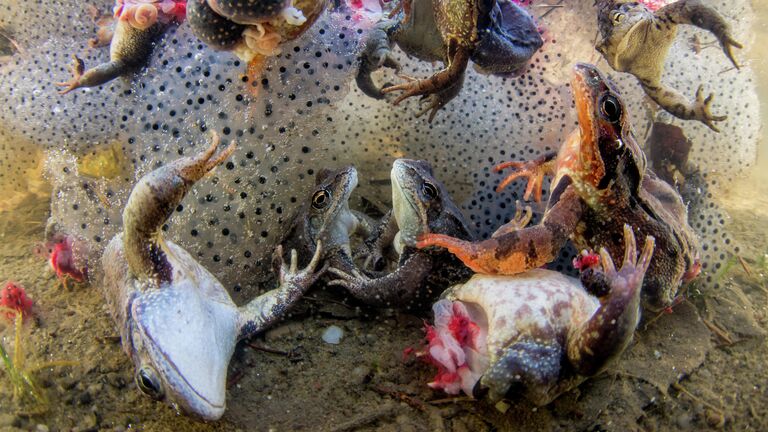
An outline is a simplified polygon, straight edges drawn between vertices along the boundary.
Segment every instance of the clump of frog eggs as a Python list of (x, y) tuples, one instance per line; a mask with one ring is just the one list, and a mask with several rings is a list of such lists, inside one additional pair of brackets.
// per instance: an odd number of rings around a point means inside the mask
[[(368, 26), (344, 11), (328, 12), (301, 38), (283, 47), (282, 54), (270, 62), (262, 80), (252, 83), (242, 77), (245, 66), (229, 53), (215, 52), (197, 40), (185, 25), (167, 33), (157, 46), (150, 65), (135, 76), (59, 97), (52, 83), (67, 77), (71, 54), (85, 54), (86, 67), (96, 65), (108, 57), (107, 50), (87, 50), (85, 42), (96, 30), (85, 10), (73, 2), (52, 1), (0, 5), (0, 27), (10, 32), (24, 51), (0, 68), (0, 101), (7, 109), (0, 111), (0, 141), (9, 153), (17, 142), (31, 142), (47, 151), (47, 168), (54, 187), (52, 218), (61, 229), (89, 241), (94, 258), (121, 228), (120, 214), (132, 186), (141, 175), (180, 156), (193, 154), (206, 146), (211, 131), (219, 132), (224, 144), (237, 139), (237, 153), (207, 179), (198, 183), (163, 229), (165, 235), (185, 247), (241, 300), (252, 297), (272, 275), (267, 271), (271, 253), (320, 168), (354, 164), (360, 172), (360, 183), (353, 206), (363, 197), (382, 208), (388, 205), (391, 160), (401, 156), (428, 160), (477, 231), (486, 237), (514, 214), (515, 200), (522, 198), (522, 181), (498, 195), (493, 190), (503, 176), (491, 172), (491, 166), (506, 160), (526, 160), (557, 147), (576, 124), (568, 81), (573, 62), (598, 59), (592, 47), (595, 25), (591, 2), (582, 2), (550, 13), (545, 22), (547, 42), (524, 75), (514, 78), (488, 77), (469, 70), (461, 93), (430, 123), (414, 117), (417, 101), (407, 101), (397, 107), (365, 97), (354, 86), (355, 60)], [(719, 135), (694, 122), (677, 122), (694, 142), (692, 161), (704, 174), (703, 193), (689, 195), (692, 224), (702, 238), (706, 276), (711, 283), (714, 272), (735, 248), (724, 229), (727, 218), (705, 187), (730, 178), (753, 163), (760, 116), (750, 70), (726, 73), (714, 86), (717, 112), (729, 115)], [(695, 55), (684, 42), (696, 31), (684, 29), (671, 53), (666, 79), (686, 95), (693, 95), (697, 86), (728, 67), (725, 58), (713, 49)], [(649, 125), (648, 104), (633, 77), (612, 73), (629, 104), (640, 143)], [(425, 77), (435, 67), (409, 59), (397, 51), (406, 74)], [(714, 6), (732, 16), (748, 17), (749, 1), (718, 2)], [(552, 267), (567, 271), (574, 251), (568, 247)], [(568, 40), (558, 40), (561, 21), (570, 23)], [(375, 76), (382, 83), (401, 79), (387, 72)], [(110, 169), (93, 170), (87, 161), (97, 161)], [(0, 182), (13, 183), (13, 171), (7, 170)], [(110, 3), (104, 0), (96, 6), (109, 11)], [(255, 87), (259, 97), (249, 96)]]

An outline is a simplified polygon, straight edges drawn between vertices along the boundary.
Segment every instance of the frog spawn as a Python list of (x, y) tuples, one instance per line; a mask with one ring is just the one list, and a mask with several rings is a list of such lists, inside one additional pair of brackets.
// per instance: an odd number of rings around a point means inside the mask
[[(526, 160), (558, 147), (575, 122), (567, 81), (571, 63), (600, 57), (592, 48), (596, 18), (589, 1), (554, 10), (541, 23), (551, 29), (564, 28), (559, 23), (570, 22), (568, 39), (553, 31), (526, 74), (515, 78), (487, 77), (470, 70), (462, 93), (430, 124), (412, 117), (418, 109), (416, 100), (394, 108), (385, 101), (374, 101), (350, 87), (358, 45), (367, 29), (344, 13), (326, 13), (303, 37), (283, 47), (283, 54), (270, 62), (262, 81), (242, 82), (243, 65), (231, 54), (212, 51), (194, 37), (185, 25), (167, 33), (157, 46), (149, 67), (135, 76), (75, 94), (65, 101), (57, 97), (51, 82), (68, 76), (69, 53), (86, 51), (86, 41), (96, 30), (84, 8), (62, 1), (17, 5), (0, 0), (0, 28), (9, 29), (25, 52), (0, 68), (0, 102), (11, 109), (0, 112), (0, 141), (30, 140), (49, 151), (48, 168), (55, 190), (51, 214), (63, 231), (92, 241), (94, 257), (120, 228), (120, 212), (132, 185), (144, 172), (201, 148), (207, 129), (221, 133), (225, 145), (236, 136), (242, 147), (231, 163), (218, 168), (209, 181), (201, 182), (177, 210), (164, 235), (178, 241), (230, 289), (241, 290), (240, 299), (251, 298), (261, 280), (268, 277), (268, 255), (320, 167), (354, 164), (360, 172), (360, 185), (355, 195), (371, 199), (391, 195), (385, 190), (392, 159), (403, 156), (427, 159), (435, 168), (435, 177), (455, 180), (446, 185), (477, 231), (485, 237), (514, 214), (514, 200), (523, 197), (520, 184), (498, 195), (492, 190), (504, 176), (491, 172), (493, 164), (511, 159)], [(695, 143), (690, 161), (701, 168), (703, 195), (690, 195), (692, 225), (703, 238), (705, 274), (709, 279), (734, 248), (724, 228), (728, 217), (717, 207), (715, 189), (754, 162), (758, 123), (758, 105), (749, 69), (725, 72), (728, 63), (713, 49), (695, 55), (686, 41), (698, 31), (683, 27), (668, 60), (666, 80), (685, 93), (692, 93), (696, 83), (722, 77), (715, 91), (721, 113), (729, 115), (719, 136), (692, 122), (675, 121)], [(78, 172), (77, 161), (116, 143), (128, 158), (129, 171), (105, 179)], [(650, 119), (642, 93), (631, 75), (612, 74), (630, 106), (640, 143)], [(738, 39), (746, 42), (751, 8), (746, 0), (732, 2), (710, 2), (727, 16), (744, 18)], [(427, 76), (434, 71), (429, 65), (398, 56), (408, 75)], [(106, 59), (107, 50), (90, 50), (84, 58), (89, 65)], [(565, 249), (553, 268), (566, 269), (575, 252)], [(248, 98), (248, 89), (254, 85), (262, 90), (259, 99)], [(0, 180), (14, 183), (13, 172), (5, 171)], [(396, 82), (393, 75), (378, 75), (380, 81)], [(103, 10), (111, 5), (105, 0), (96, 5)]]

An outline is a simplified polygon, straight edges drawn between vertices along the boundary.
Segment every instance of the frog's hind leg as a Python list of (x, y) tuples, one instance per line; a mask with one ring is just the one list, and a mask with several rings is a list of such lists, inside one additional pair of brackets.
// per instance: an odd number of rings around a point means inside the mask
[(601, 371), (608, 362), (622, 353), (631, 340), (639, 320), (640, 308), (640, 295), (645, 273), (650, 263), (654, 248), (654, 237), (647, 236), (642, 252), (638, 260), (634, 234), (629, 226), (625, 224), (624, 229), (625, 250), (624, 261), (621, 269), (617, 271), (609, 254), (603, 247), (600, 251), (602, 262), (602, 270), (588, 270), (581, 276), (587, 290), (600, 297), (600, 306), (590, 319), (574, 329), (568, 337), (568, 358), (575, 371), (581, 375), (591, 376)]
[(696, 99), (695, 102), (690, 102), (686, 97), (673, 88), (662, 83), (660, 79), (650, 81), (638, 77), (640, 83), (647, 95), (660, 106), (674, 116), (684, 120), (698, 120), (714, 131), (719, 133), (719, 129), (715, 126), (715, 122), (725, 121), (728, 116), (716, 116), (711, 113), (711, 105), (715, 94), (710, 94), (705, 97), (704, 92), (703, 85), (699, 86), (695, 95)]
[(679, 0), (675, 2), (663, 7), (656, 11), (655, 16), (663, 22), (670, 22), (676, 24), (688, 24), (693, 25), (708, 31), (717, 37), (719, 43), (727, 57), (737, 69), (740, 67), (732, 51), (734, 47), (740, 49), (744, 47), (733, 38), (729, 25), (722, 16), (714, 9), (701, 3), (701, 0)]
[(207, 149), (195, 156), (178, 159), (143, 176), (133, 189), (123, 212), (125, 256), (132, 274), (138, 278), (170, 280), (170, 270), (159, 233), (161, 227), (179, 204), (193, 184), (231, 155), (235, 148), (234, 142), (214, 158), (219, 141), (218, 137), (214, 132), (212, 143)]
[[(457, 45), (454, 41), (449, 49), (448, 63), (447, 67), (427, 78), (421, 79), (416, 79), (409, 77), (404, 77), (407, 82), (382, 89), (383, 94), (398, 91), (404, 92), (394, 100), (392, 104), (397, 105), (404, 100), (410, 97), (427, 95), (427, 96), (447, 90), (456, 84), (457, 80), (461, 80), (469, 61), (469, 50)], [(439, 107), (433, 109), (439, 109)]]

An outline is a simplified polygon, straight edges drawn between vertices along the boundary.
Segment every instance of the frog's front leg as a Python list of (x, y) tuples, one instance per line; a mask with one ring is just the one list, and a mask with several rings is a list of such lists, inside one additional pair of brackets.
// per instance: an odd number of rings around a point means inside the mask
[(371, 74), (382, 67), (392, 68), (398, 73), (400, 69), (400, 65), (395, 59), (392, 53), (392, 47), (393, 43), (390, 37), (390, 32), (399, 24), (393, 20), (385, 20), (377, 24), (370, 32), (365, 43), (365, 47), (359, 57), (359, 63), (358, 72), (356, 76), (356, 82), (361, 91), (368, 96), (377, 99), (382, 99), (384, 96), (383, 90), (374, 84)]
[(431, 246), (444, 247), (458, 258), (468, 267), (478, 273), (511, 275), (542, 266), (552, 261), (576, 227), (584, 210), (584, 204), (572, 188), (567, 187), (563, 193), (554, 196), (550, 201), (550, 206), (540, 224), (511, 232), (479, 242), (470, 242), (439, 234), (427, 234), (420, 237), (416, 247), (423, 248)]
[(612, 359), (621, 354), (631, 340), (639, 319), (640, 297), (644, 277), (652, 258), (655, 241), (652, 236), (647, 236), (640, 257), (637, 259), (636, 240), (630, 225), (624, 225), (624, 239), (625, 249), (624, 260), (621, 269), (617, 271), (609, 253), (604, 247), (600, 251), (602, 269), (589, 268), (581, 277), (587, 291), (600, 296), (600, 306), (590, 319), (572, 330), (568, 337), (568, 358), (571, 364), (578, 373), (585, 376), (595, 375)]
[(427, 254), (415, 252), (403, 261), (395, 271), (384, 276), (376, 278), (370, 278), (355, 269), (348, 272), (332, 267), (327, 270), (339, 278), (331, 281), (327, 284), (345, 287), (354, 297), (370, 305), (377, 306), (388, 306), (403, 305), (418, 295), (417, 291), (423, 281), (429, 274), (433, 267), (432, 259)]
[(309, 264), (303, 270), (298, 270), (298, 255), (296, 250), (291, 250), (290, 267), (283, 262), (283, 253), (282, 246), (278, 246), (275, 251), (275, 256), (280, 270), (279, 287), (259, 296), (240, 309), (240, 318), (238, 339), (246, 338), (262, 330), (284, 316), (286, 311), (297, 302), (315, 281), (326, 271), (328, 264), (324, 265), (319, 271), (315, 271), (322, 257), (322, 241), (318, 240), (314, 254)]
[(721, 14), (714, 9), (701, 3), (701, 0), (680, 0), (663, 7), (656, 11), (655, 16), (663, 22), (671, 22), (677, 24), (688, 24), (693, 25), (708, 31), (716, 36), (725, 54), (737, 69), (740, 67), (733, 54), (732, 50), (734, 47), (740, 49), (744, 47), (733, 38), (730, 27)]
[(448, 50), (448, 64), (444, 69), (425, 79), (417, 79), (406, 77), (407, 82), (382, 89), (383, 94), (398, 91), (404, 92), (392, 102), (396, 105), (409, 97), (435, 94), (450, 88), (456, 84), (462, 78), (469, 61), (470, 53), (469, 49), (460, 45), (454, 41), (450, 42)]
[(371, 269), (375, 271), (380, 271), (385, 267), (386, 263), (384, 256), (384, 252), (387, 247), (392, 246), (398, 231), (398, 227), (396, 219), (391, 209), (382, 218), (371, 230), (368, 234), (360, 247), (358, 247), (354, 254), (354, 258), (364, 259), (364, 263), (362, 266), (363, 271)]

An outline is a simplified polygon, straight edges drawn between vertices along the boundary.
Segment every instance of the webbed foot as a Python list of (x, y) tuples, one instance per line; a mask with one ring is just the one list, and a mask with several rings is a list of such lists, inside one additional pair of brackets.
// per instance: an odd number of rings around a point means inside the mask
[(710, 93), (705, 99), (703, 84), (698, 87), (696, 94), (696, 101), (693, 107), (694, 118), (702, 122), (712, 130), (719, 133), (721, 131), (715, 126), (714, 122), (723, 121), (727, 119), (727, 116), (716, 116), (711, 114), (711, 104), (713, 100), (714, 94)]
[(429, 112), (428, 121), (431, 123), (438, 111), (442, 108), (449, 102), (457, 96), (463, 86), (463, 73), (461, 79), (451, 86), (441, 91), (427, 95), (422, 96), (421, 100), (422, 108), (415, 116), (417, 118)]
[(640, 289), (642, 282), (651, 260), (655, 245), (655, 239), (651, 236), (647, 236), (641, 253), (638, 259), (637, 254), (636, 240), (631, 226), (624, 224), (624, 232), (625, 252), (621, 269), (617, 271), (613, 260), (608, 252), (605, 248), (600, 248), (600, 266), (592, 267), (590, 270), (596, 273), (602, 273), (612, 288), (610, 291), (619, 290), (625, 291), (631, 289)]
[(496, 165), (493, 169), (496, 173), (508, 168), (514, 168), (516, 171), (506, 177), (499, 185), (496, 189), (497, 193), (501, 192), (508, 185), (518, 178), (528, 178), (527, 186), (523, 197), (527, 202), (533, 192), (535, 202), (541, 202), (544, 176), (553, 173), (556, 156), (556, 152), (549, 152), (534, 160), (525, 162), (513, 161), (507, 162)]
[(621, 269), (617, 270), (609, 253), (605, 248), (601, 248), (600, 253), (601, 265), (589, 268), (582, 276), (586, 289), (600, 298), (600, 305), (596, 312), (573, 333), (573, 337), (568, 339), (568, 359), (576, 371), (581, 375), (592, 376), (604, 368), (607, 363), (621, 354), (631, 340), (639, 319), (640, 297), (644, 277), (653, 255), (655, 241), (652, 236), (647, 236), (639, 259), (637, 255), (636, 240), (631, 227), (625, 224), (624, 229), (625, 254)]
[(530, 206), (522, 207), (519, 201), (516, 201), (516, 210), (512, 220), (511, 220), (499, 228), (492, 234), (492, 239), (521, 229), (526, 227), (532, 218), (532, 210)]
[(59, 94), (63, 95), (68, 93), (80, 87), (82, 82), (80, 80), (85, 70), (84, 61), (75, 55), (73, 53), (72, 58), (73, 60), (70, 69), (73, 78), (68, 81), (54, 83), (57, 87), (66, 87), (60, 90)]

